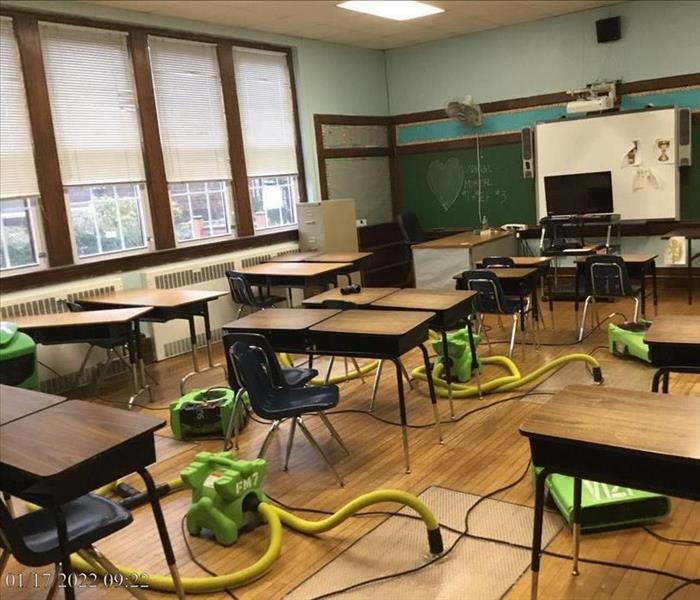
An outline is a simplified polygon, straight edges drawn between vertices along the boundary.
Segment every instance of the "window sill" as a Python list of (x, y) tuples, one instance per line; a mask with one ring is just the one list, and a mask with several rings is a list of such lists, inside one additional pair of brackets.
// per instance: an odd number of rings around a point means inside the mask
[(180, 261), (205, 257), (217, 253), (222, 253), (297, 240), (298, 236), (296, 226), (282, 230), (268, 231), (251, 236), (221, 240), (210, 243), (189, 245), (112, 258), (95, 262), (81, 263), (49, 268), (22, 274), (0, 274), (3, 292), (7, 293), (19, 290), (60, 283), (65, 283), (69, 281), (127, 271)]

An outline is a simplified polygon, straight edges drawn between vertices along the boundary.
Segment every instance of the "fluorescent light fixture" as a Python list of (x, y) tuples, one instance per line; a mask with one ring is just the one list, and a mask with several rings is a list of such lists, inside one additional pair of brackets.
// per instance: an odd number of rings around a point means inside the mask
[(399, 21), (403, 21), (422, 17), (443, 12), (444, 9), (418, 1), (400, 0), (350, 0), (337, 5), (338, 7), (354, 11)]

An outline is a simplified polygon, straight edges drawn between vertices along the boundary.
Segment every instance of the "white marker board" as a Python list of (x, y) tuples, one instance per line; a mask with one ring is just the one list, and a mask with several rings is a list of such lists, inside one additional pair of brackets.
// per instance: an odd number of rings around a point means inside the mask
[[(679, 172), (676, 159), (677, 127), (676, 108), (669, 108), (563, 120), (536, 124), (536, 157), (538, 217), (547, 216), (543, 178), (550, 176), (605, 171), (611, 171), (613, 194), (613, 208), (624, 220), (679, 218), (680, 212), (679, 187)], [(637, 150), (631, 157), (627, 154), (636, 142)], [(669, 141), (668, 148), (660, 147), (659, 142)]]

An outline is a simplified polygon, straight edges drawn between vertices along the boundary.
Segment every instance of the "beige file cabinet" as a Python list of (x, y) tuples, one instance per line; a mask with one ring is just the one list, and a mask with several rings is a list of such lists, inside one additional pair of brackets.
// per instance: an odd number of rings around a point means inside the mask
[(354, 199), (335, 199), (316, 202), (297, 203), (298, 226), (299, 232), (299, 245), (301, 251), (349, 252), (358, 250), (355, 204)]

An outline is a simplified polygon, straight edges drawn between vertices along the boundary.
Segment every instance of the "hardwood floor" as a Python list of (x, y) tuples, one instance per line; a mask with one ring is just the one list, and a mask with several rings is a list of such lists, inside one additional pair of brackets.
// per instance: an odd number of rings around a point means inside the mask
[[(518, 426), (539, 404), (515, 399), (443, 426), (446, 444), (438, 446), (433, 428), (410, 429), (412, 474), (404, 474), (399, 429), (357, 412), (338, 414), (330, 417), (352, 453), (347, 458), (315, 417), (307, 423), (347, 483), (341, 489), (301, 435), (297, 435), (288, 473), (282, 470), (287, 425), (268, 450), (268, 475), (263, 488), (274, 498), (293, 506), (334, 510), (358, 495), (377, 488), (398, 488), (418, 493), (434, 484), (484, 496), (518, 478), (530, 458), (526, 440), (518, 432)], [(576, 600), (599, 598), (660, 600), (680, 583), (663, 575), (584, 563), (578, 578), (570, 575), (570, 561), (544, 556), (540, 578), (540, 598)], [(235, 590), (236, 597), (245, 600), (279, 598), (376, 525), (383, 517), (352, 518), (328, 533), (312, 538), (285, 529), (281, 556), (270, 571), (258, 581)], [(700, 546), (675, 545), (660, 540), (639, 528), (583, 536), (581, 557), (668, 571), (687, 577), (700, 578)], [(136, 566), (148, 573), (165, 574), (167, 570), (149, 507), (136, 509), (134, 524), (99, 544), (99, 548), (116, 563)], [(519, 346), (513, 356), (524, 374), (554, 358), (572, 352), (589, 352), (606, 343), (604, 326), (578, 345), (575, 341), (573, 304), (556, 303), (553, 330), (551, 313), (543, 306), (547, 327), (541, 336), (543, 342), (571, 345), (544, 346), (538, 351), (529, 345), (524, 359)], [(265, 526), (245, 535), (230, 549), (206, 540), (190, 537), (191, 546), (199, 561), (218, 574), (248, 566), (264, 552), (268, 538)], [(191, 498), (182, 491), (162, 501), (182, 576), (202, 577), (206, 574), (189, 558), (180, 525)], [(671, 514), (652, 530), (665, 536), (700, 542), (700, 504), (674, 498)], [(154, 407), (166, 416), (168, 403), (178, 397), (178, 380), (191, 366), (187, 355), (151, 366), (159, 382)], [(220, 450), (221, 442), (199, 442), (151, 467), (151, 472), (157, 481), (173, 480), (200, 450)], [(367, 410), (371, 390), (371, 380), (342, 383), (339, 410)], [(393, 369), (384, 369), (375, 414), (383, 419), (398, 420)], [(416, 383), (407, 396), (409, 420), (413, 425), (432, 422), (426, 387)], [(659, 311), (665, 314), (700, 314), (700, 304), (686, 305), (684, 290), (662, 290)], [(253, 422), (242, 433), (240, 457), (254, 458), (268, 428)], [(520, 484), (494, 497), (532, 507), (534, 493), (528, 476)], [(671, 393), (700, 396), (700, 377), (677, 374), (671, 378)], [(44, 598), (46, 590), (9, 588), (6, 576), (0, 583), (0, 595), (4, 600)], [(457, 415), (523, 391), (455, 401)], [(99, 588), (79, 590), (78, 598), (129, 598), (124, 590)], [(530, 577), (526, 572), (504, 598), (511, 600), (529, 598)], [(571, 547), (570, 531), (565, 527), (547, 549), (569, 555)], [(125, 397), (126, 381), (112, 381), (107, 401), (121, 403)], [(673, 600), (687, 600), (700, 597), (700, 586), (688, 586), (673, 595)], [(222, 383), (219, 371), (191, 380), (198, 387)], [(631, 302), (600, 305), (601, 317), (615, 309), (631, 315)], [(492, 340), (508, 338), (495, 319), (488, 318)], [(416, 350), (403, 358), (409, 371), (422, 362)], [(31, 572), (10, 560), (4, 575)], [(439, 403), (442, 419), (449, 420), (446, 399)], [(494, 346), (494, 354), (508, 350), (506, 344)], [(141, 481), (130, 477), (129, 482), (141, 488)], [(155, 592), (147, 592), (149, 598), (165, 597)], [(198, 597), (225, 598), (223, 593)], [(377, 507), (394, 511), (394, 505)]]

